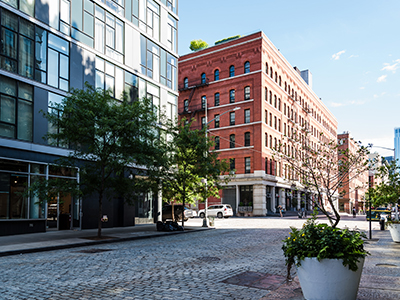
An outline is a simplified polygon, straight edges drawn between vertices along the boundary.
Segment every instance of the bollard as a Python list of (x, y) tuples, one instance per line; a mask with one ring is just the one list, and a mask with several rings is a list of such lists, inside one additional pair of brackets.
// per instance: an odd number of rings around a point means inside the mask
[(383, 219), (380, 219), (379, 224), (380, 222), (380, 230), (385, 230), (385, 219), (381, 218)]

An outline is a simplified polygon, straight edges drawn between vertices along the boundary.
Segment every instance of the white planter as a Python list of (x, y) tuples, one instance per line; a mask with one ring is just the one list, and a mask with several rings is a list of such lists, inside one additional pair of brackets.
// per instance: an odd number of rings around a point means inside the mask
[(357, 298), (357, 294), (364, 262), (362, 258), (358, 264), (358, 270), (355, 272), (350, 270), (347, 266), (343, 266), (342, 260), (336, 259), (324, 259), (319, 262), (316, 258), (305, 258), (305, 260), (301, 262), (301, 266), (297, 268), (297, 273), (303, 293), (303, 296), (308, 300), (354, 300)]
[(388, 227), (393, 241), (399, 243), (400, 243), (400, 224), (396, 224), (392, 223), (387, 225), (389, 226)]

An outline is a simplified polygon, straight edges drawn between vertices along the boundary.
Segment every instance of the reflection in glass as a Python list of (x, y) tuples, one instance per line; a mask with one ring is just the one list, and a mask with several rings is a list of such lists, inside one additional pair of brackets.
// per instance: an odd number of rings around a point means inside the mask
[(58, 87), (58, 82), (59, 70), (58, 65), (59, 67), (58, 57), (58, 53), (55, 51), (51, 49), (48, 49), (48, 84), (54, 87)]
[(27, 101), (19, 100), (18, 105), (18, 124), (17, 138), (22, 140), (31, 141), (32, 141), (32, 120), (33, 122), (32, 113), (32, 103)]

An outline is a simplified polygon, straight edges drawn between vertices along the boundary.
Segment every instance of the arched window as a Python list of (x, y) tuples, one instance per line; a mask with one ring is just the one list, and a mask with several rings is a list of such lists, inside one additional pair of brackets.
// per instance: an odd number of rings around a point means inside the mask
[(269, 134), (265, 133), (265, 147), (268, 147), (268, 135)]
[(184, 88), (188, 88), (188, 79), (186, 76), (184, 79)]
[(250, 100), (250, 87), (248, 86), (247, 85), (244, 89), (244, 100)]
[(220, 104), (220, 93), (215, 93), (214, 98), (214, 104), (215, 106), (219, 106)]
[(285, 91), (286, 93), (287, 91), (287, 82), (285, 80), (285, 86), (284, 84), (285, 88), (284, 87)]
[(276, 109), (277, 105), (277, 97), (278, 96), (274, 95), (274, 106)]
[(278, 80), (277, 71), (276, 73), (275, 71), (275, 81), (277, 84)]
[(272, 93), (270, 90), (269, 95), (269, 101), (272, 106)]
[(215, 150), (219, 150), (220, 148), (220, 137), (218, 136), (216, 136), (214, 142), (215, 140)]
[(187, 112), (188, 112), (189, 100), (187, 99), (185, 100), (184, 101), (184, 111)]
[(269, 147), (272, 148), (273, 146), (272, 140), (273, 140), (272, 136), (270, 134), (269, 141)]
[(265, 64), (266, 67), (265, 71), (268, 76), (268, 63)]
[(219, 80), (219, 71), (217, 68), (214, 72), (214, 81), (215, 81)]
[(206, 107), (206, 103), (207, 101), (206, 96), (202, 96), (201, 99), (202, 110), (203, 109), (207, 108)]
[(206, 75), (207, 74), (203, 73), (201, 75), (201, 84), (205, 84), (206, 82)]
[(270, 69), (270, 77), (273, 78), (273, 70), (271, 66)]
[(235, 91), (233, 88), (231, 91), (230, 89), (229, 95), (230, 99), (230, 103), (234, 103), (235, 101)]
[(281, 111), (281, 100), (282, 99), (278, 98), (278, 110)]
[(245, 61), (244, 68), (244, 73), (249, 73), (250, 71), (250, 63), (248, 60), (246, 63)]
[(278, 81), (280, 87), (282, 84), (281, 76), (279, 76), (279, 83)]
[(231, 134), (230, 137), (230, 148), (235, 148), (235, 134)]
[(268, 101), (268, 90), (266, 86), (265, 89), (265, 101)]
[(229, 77), (231, 77), (235, 76), (235, 68), (232, 64), (229, 68)]
[(249, 147), (250, 145), (250, 132), (246, 132), (244, 136), (244, 141), (245, 143), (244, 142), (245, 147)]

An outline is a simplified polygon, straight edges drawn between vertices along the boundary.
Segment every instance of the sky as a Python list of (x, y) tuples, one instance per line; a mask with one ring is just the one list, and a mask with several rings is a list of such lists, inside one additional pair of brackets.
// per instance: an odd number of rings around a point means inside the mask
[(262, 30), (292, 66), (296, 66), (301, 70), (309, 69), (312, 74), (313, 90), (338, 120), (338, 134), (348, 130), (353, 138), (365, 145), (373, 143), (372, 152), (377, 152), (384, 156), (391, 156), (394, 152), (377, 147), (394, 148), (394, 128), (400, 126), (400, 0), (365, 0), (337, 1), (323, 0), (305, 1), (293, 0), (280, 1), (272, 0), (212, 0), (179, 0), (178, 7), (179, 22), (178, 33), (178, 55), (190, 53), (189, 45), (191, 40), (202, 39), (212, 46), (215, 41), (235, 35), (246, 35)]

